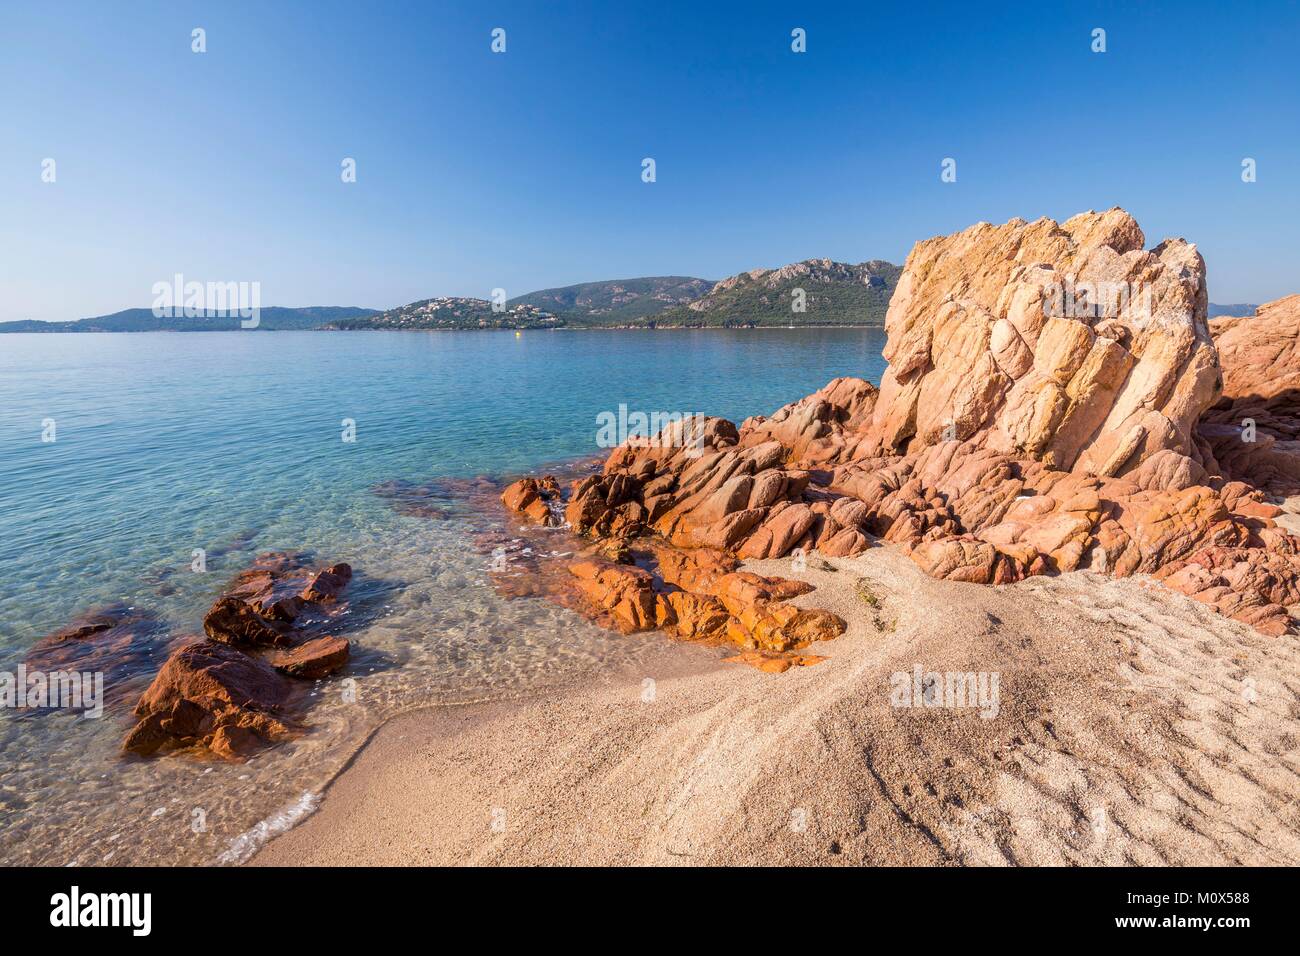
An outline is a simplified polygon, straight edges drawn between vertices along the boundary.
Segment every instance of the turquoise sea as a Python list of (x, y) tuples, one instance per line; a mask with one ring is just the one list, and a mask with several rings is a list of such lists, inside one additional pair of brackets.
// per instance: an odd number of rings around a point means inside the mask
[[(149, 611), (169, 638), (198, 631), (201, 616), (228, 578), (262, 550), (303, 550), (352, 565), (354, 701), (343, 701), (331, 681), (316, 685), (308, 735), (241, 764), (124, 758), (117, 751), (142, 674), (132, 681), (128, 702), (91, 721), (74, 714), (0, 715), (0, 864), (238, 862), (274, 831), (309, 811), (320, 788), (377, 723), (404, 708), (518, 696), (636, 660), (646, 641), (619, 638), (543, 601), (502, 599), (487, 584), (481, 542), (485, 517), (455, 501), (456, 478), (515, 476), (596, 454), (597, 416), (606, 411), (703, 412), (733, 419), (768, 413), (844, 374), (880, 381), (884, 332), (878, 329), (770, 329), (637, 332), (268, 332), (0, 335), (0, 670), (13, 670), (31, 644), (86, 609), (118, 601)], [(381, 492), (393, 488), (418, 498), (410, 509)], [(195, 548), (207, 554), (206, 574), (190, 570)]]

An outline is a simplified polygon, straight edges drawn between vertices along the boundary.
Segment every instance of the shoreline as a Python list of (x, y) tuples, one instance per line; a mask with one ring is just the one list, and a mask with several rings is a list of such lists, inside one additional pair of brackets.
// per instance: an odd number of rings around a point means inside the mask
[(259, 327), (254, 329), (163, 329), (117, 330), (88, 329), (78, 330), (0, 330), (0, 334), (22, 335), (91, 334), (119, 334), (134, 335), (157, 334), (187, 334), (221, 332), (277, 332), (281, 333), (342, 332), (470, 332), (593, 332), (616, 331), (643, 332), (670, 331), (754, 331), (774, 330), (793, 331), (808, 329), (879, 329), (883, 331), (886, 326), (882, 323), (822, 324), (731, 326), (601, 326), (462, 328), (408, 328), (339, 329), (327, 328), (301, 329), (276, 329)]
[[(651, 634), (626, 640), (661, 640), (670, 653), (644, 673), (615, 675), (527, 700), (407, 711), (379, 727), (323, 790), (316, 811), (260, 848), (249, 865), (638, 864), (1072, 865), (1293, 864), (1300, 859), (1300, 808), (1292, 795), (1299, 768), (1285, 743), (1300, 734), (1300, 715), (1289, 712), (1287, 682), (1300, 657), (1295, 640), (1264, 637), (1154, 583), (1079, 572), (995, 588), (928, 579), (895, 549), (885, 546), (831, 564), (837, 571), (792, 572), (788, 558), (747, 563), (747, 569), (802, 578), (818, 588), (794, 603), (831, 609), (850, 623), (844, 636), (808, 649), (829, 659), (779, 675), (707, 660), (718, 652)], [(984, 717), (974, 708), (891, 707), (890, 677), (915, 666), (937, 671), (978, 671), (993, 663), (1002, 680), (996, 716)], [(859, 579), (867, 579), (875, 604), (859, 597)]]

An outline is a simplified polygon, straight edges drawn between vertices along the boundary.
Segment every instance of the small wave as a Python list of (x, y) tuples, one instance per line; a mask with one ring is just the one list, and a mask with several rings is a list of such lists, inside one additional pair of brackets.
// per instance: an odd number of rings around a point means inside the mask
[(249, 859), (258, 849), (275, 836), (287, 831), (316, 809), (320, 798), (318, 794), (304, 792), (298, 801), (278, 811), (232, 840), (227, 849), (217, 857), (217, 862), (222, 865), (241, 864)]

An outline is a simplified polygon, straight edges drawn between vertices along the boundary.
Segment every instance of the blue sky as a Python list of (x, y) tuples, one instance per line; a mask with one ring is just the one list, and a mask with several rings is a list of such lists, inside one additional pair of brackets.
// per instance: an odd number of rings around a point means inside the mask
[[(188, 279), (261, 282), (263, 305), (395, 305), (435, 295), (514, 294), (581, 281), (670, 273), (712, 278), (811, 257), (902, 260), (915, 241), (973, 224), (1123, 205), (1139, 219), (1150, 245), (1174, 234), (1196, 242), (1208, 261), (1211, 300), (1260, 302), (1300, 290), (1300, 84), (1294, 74), (1300, 11), (1295, 3), (928, 4), (474, 3), (6, 3), (0, 26), (0, 319), (69, 319), (150, 304), (152, 284), (180, 272)], [(207, 30), (207, 53), (191, 53), (192, 28)], [(492, 28), (506, 29), (507, 53), (490, 52)], [(1258, 182), (1241, 183), (1242, 158), (1256, 159)], [(790, 51), (792, 28), (807, 30), (807, 53)], [(957, 182), (939, 181), (943, 158), (957, 159)], [(357, 183), (340, 182), (343, 158), (356, 158)], [(1107, 53), (1091, 52), (1093, 27), (1107, 30)], [(641, 182), (642, 158), (656, 159), (657, 183)], [(57, 182), (41, 183), (42, 159), (56, 159)]]

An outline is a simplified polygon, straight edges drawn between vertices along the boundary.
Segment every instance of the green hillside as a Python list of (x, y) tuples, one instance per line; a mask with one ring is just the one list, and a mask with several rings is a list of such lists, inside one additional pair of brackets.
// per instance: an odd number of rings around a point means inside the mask
[[(23, 320), (0, 323), (0, 332), (131, 332), (154, 331), (221, 331), (241, 329), (241, 318), (237, 315), (215, 313), (209, 316), (155, 316), (151, 309), (137, 308), (97, 317), (61, 322)], [(321, 328), (335, 322), (354, 317), (373, 314), (374, 310), (350, 307), (312, 307), (300, 308), (266, 307), (260, 309), (258, 331), (275, 330), (305, 330)]]
[(532, 329), (537, 328), (553, 328), (563, 325), (563, 321), (550, 313), (528, 304), (514, 304), (499, 312), (493, 310), (492, 303), (484, 299), (461, 297), (440, 297), (419, 301), (380, 313), (337, 321), (327, 327), (342, 330), (378, 329), (387, 330)]
[[(856, 265), (815, 258), (772, 270), (757, 269), (719, 281), (708, 294), (688, 304), (668, 309), (642, 322), (657, 327), (735, 327), (839, 325), (883, 325), (888, 304), (902, 270), (899, 266), (877, 259)], [(804, 310), (795, 310), (801, 297)]]
[(597, 326), (634, 324), (674, 306), (684, 304), (705, 295), (713, 285), (711, 281), (692, 277), (662, 276), (592, 282), (537, 291), (512, 299), (511, 304), (530, 305), (558, 316), (568, 325), (590, 325)]

